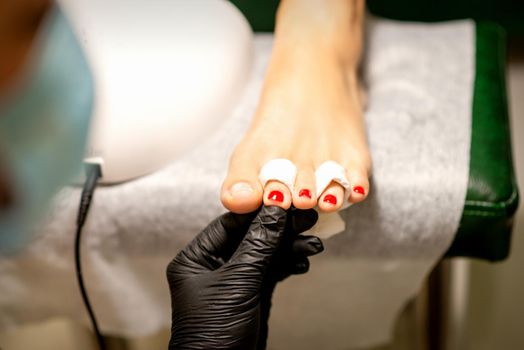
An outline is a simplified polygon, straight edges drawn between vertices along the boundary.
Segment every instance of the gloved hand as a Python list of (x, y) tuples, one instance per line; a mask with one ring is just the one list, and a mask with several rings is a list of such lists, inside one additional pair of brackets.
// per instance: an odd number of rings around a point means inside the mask
[(170, 287), (172, 304), (172, 324), (170, 349), (240, 349), (244, 350), (265, 348), (267, 333), (267, 323), (272, 293), (277, 282), (292, 274), (307, 272), (309, 265), (307, 257), (321, 252), (323, 248), (321, 241), (317, 237), (297, 235), (313, 226), (319, 215), (313, 210), (284, 210), (276, 206), (264, 207), (258, 212), (247, 214), (226, 213), (216, 219), (173, 259), (167, 269), (167, 276)]

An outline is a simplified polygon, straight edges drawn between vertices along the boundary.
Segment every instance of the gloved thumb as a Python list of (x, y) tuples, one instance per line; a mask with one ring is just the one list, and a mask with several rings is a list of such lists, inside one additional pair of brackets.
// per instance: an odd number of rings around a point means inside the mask
[(227, 264), (234, 265), (239, 264), (245, 266), (251, 266), (264, 273), (279, 245), (284, 234), (286, 226), (287, 214), (285, 210), (276, 206), (263, 206), (251, 224), (244, 238)]

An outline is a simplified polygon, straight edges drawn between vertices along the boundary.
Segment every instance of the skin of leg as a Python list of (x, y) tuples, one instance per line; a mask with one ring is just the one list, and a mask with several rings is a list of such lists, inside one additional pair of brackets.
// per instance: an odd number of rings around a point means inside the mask
[[(232, 155), (228, 174), (222, 186), (221, 199), (225, 207), (234, 212), (243, 213), (255, 210), (262, 203), (287, 208), (292, 204), (301, 209), (312, 208), (317, 204), (314, 171), (324, 161), (335, 160), (345, 167), (352, 189), (349, 200), (355, 203), (365, 199), (369, 192), (369, 175), (371, 163), (366, 139), (362, 108), (361, 93), (356, 73), (362, 48), (363, 0), (283, 0), (278, 9), (273, 50), (259, 104), (250, 128)], [(257, 176), (260, 169), (266, 162), (275, 158), (288, 158), (299, 168), (294, 188), (290, 189), (276, 181), (271, 181), (263, 188), (258, 182)], [(342, 204), (344, 192), (340, 185), (332, 182), (317, 200), (320, 210), (328, 212), (338, 210)], [(243, 183), (252, 190), (235, 193), (230, 187)]]

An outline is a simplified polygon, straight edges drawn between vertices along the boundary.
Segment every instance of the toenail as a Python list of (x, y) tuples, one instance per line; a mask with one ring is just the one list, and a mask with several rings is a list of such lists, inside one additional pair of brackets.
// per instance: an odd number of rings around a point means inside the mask
[(337, 198), (333, 195), (329, 194), (325, 196), (323, 201), (329, 203), (333, 205), (336, 205), (337, 203)]
[(311, 194), (310, 190), (306, 189), (301, 189), (299, 193), (299, 197), (306, 197), (310, 199), (312, 198), (311, 195)]
[(363, 195), (365, 194), (364, 188), (360, 186), (355, 186), (353, 190), (356, 193)]
[(235, 195), (247, 195), (253, 193), (253, 189), (248, 183), (242, 182), (238, 182), (240, 183), (235, 183), (231, 188), (231, 193)]
[(271, 191), (268, 196), (268, 199), (271, 200), (278, 202), (283, 202), (284, 198), (284, 196), (282, 192), (278, 191), (274, 190), (276, 191)]

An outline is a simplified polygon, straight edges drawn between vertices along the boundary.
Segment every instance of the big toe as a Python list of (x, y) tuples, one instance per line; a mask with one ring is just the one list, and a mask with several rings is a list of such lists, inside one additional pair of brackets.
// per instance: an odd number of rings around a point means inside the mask
[(221, 200), (224, 206), (229, 210), (235, 213), (242, 214), (252, 212), (259, 208), (262, 203), (262, 188), (258, 179), (258, 174), (255, 167), (250, 167), (245, 165), (239, 166), (233, 163), (230, 166), (228, 174), (222, 186), (221, 193)]

